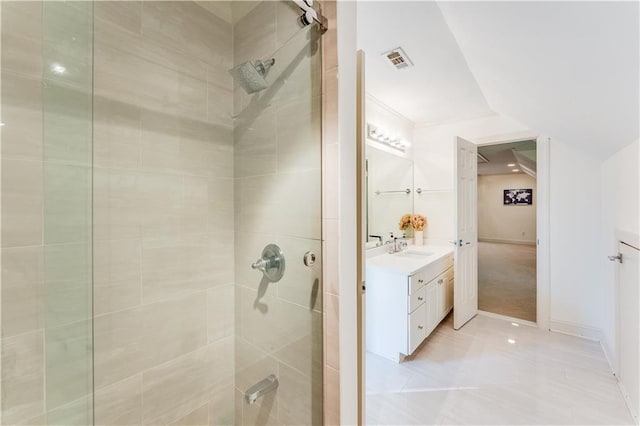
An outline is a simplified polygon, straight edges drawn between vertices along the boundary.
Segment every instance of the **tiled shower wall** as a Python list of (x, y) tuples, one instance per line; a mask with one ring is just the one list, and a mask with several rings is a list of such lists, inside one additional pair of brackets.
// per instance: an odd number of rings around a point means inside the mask
[[(319, 424), (322, 420), (322, 305), (320, 94), (319, 42), (313, 28), (300, 29), (299, 11), (288, 2), (263, 2), (239, 19), (222, 19), (193, 2), (94, 2), (93, 49), (69, 72), (82, 74), (87, 81), (70, 82), (89, 90), (66, 90), (75, 108), (61, 108), (58, 97), (51, 99), (50, 109), (61, 112), (43, 133), (47, 90), (42, 90), (49, 52), (43, 34), (43, 4), (38, 2), (2, 2), (2, 115), (7, 124), (2, 132), (2, 424), (86, 424), (92, 412), (90, 392), (95, 387), (95, 424), (257, 424), (272, 423)], [(245, 95), (226, 72), (236, 63), (276, 57), (276, 66), (269, 72), (270, 88), (256, 96)], [(269, 241), (281, 245), (287, 259), (287, 271), (280, 283), (267, 283), (250, 267)], [(280, 389), (255, 405), (245, 404), (242, 391), (271, 373), (280, 379)], [(58, 122), (60, 130), (55, 168), (47, 168), (47, 137)], [(78, 140), (66, 140), (65, 127), (86, 124), (90, 132)], [(303, 266), (302, 257), (309, 250), (319, 257), (314, 267)], [(47, 229), (68, 231), (52, 235), (53, 251), (46, 245)], [(83, 12), (76, 13), (77, 24), (91, 22)], [(83, 238), (78, 242), (64, 240), (70, 232)], [(63, 30), (58, 36), (78, 40)], [(93, 329), (88, 325), (93, 302)], [(47, 193), (58, 203), (47, 204)], [(58, 349), (58, 358), (48, 356)]]
[[(250, 60), (275, 58), (275, 64), (267, 76), (270, 87), (256, 95), (248, 95), (237, 85), (234, 91), (235, 215), (236, 247), (235, 257), (236, 331), (236, 421), (243, 424), (322, 424), (322, 323), (321, 180), (321, 44), (315, 26), (301, 28), (299, 22), (300, 10), (290, 1), (264, 1), (234, 24), (234, 63), (238, 64)], [(268, 243), (277, 243), (282, 249), (286, 259), (286, 271), (281, 281), (271, 284), (250, 267)], [(241, 392), (271, 374), (276, 374), (280, 384), (277, 392), (269, 395), (254, 405), (246, 404)], [(308, 251), (315, 253), (318, 261), (311, 268), (303, 265), (303, 256)]]
[[(91, 115), (91, 91), (82, 92), (77, 81), (63, 82), (64, 94), (50, 100), (49, 109), (58, 113), (50, 123), (42, 114), (52, 87), (42, 83), (48, 67), (46, 22), (54, 11), (38, 2), (2, 3), (3, 141), (2, 150), (3, 251), (2, 284), (2, 424), (86, 424), (91, 421), (90, 391), (95, 386), (95, 420), (97, 424), (165, 424), (176, 422), (227, 424), (234, 423), (234, 259), (232, 83), (227, 71), (232, 65), (232, 25), (191, 2), (95, 2), (93, 65), (90, 57), (64, 58), (68, 76), (83, 75), (93, 87), (93, 119)], [(70, 8), (51, 32), (65, 38), (71, 51), (81, 35), (65, 29), (74, 18), (91, 26), (91, 14), (75, 12), (73, 3), (66, 3)], [(94, 304), (94, 369), (91, 373), (91, 328), (86, 326), (92, 299)], [(84, 119), (90, 132), (82, 139), (73, 139), (78, 132), (68, 126)], [(46, 142), (57, 125), (63, 133), (53, 152)], [(84, 229), (94, 240), (70, 241), (68, 235), (79, 236)], [(81, 174), (90, 169), (93, 157), (92, 181)], [(83, 109), (78, 99), (90, 99)]]
[(229, 424), (233, 422), (234, 325), (233, 320), (233, 136), (231, 79), (226, 71), (232, 66), (232, 25), (191, 2), (95, 2), (94, 115), (94, 272), (96, 424), (164, 424), (191, 421), (198, 423)]

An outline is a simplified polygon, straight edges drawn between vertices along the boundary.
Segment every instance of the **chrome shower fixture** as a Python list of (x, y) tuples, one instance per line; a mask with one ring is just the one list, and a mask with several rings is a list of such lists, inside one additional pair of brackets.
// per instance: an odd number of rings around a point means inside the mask
[(238, 65), (231, 69), (229, 72), (249, 95), (265, 89), (270, 86), (265, 77), (269, 68), (275, 64), (275, 59), (272, 58), (264, 61), (258, 60), (254, 62), (248, 61)]

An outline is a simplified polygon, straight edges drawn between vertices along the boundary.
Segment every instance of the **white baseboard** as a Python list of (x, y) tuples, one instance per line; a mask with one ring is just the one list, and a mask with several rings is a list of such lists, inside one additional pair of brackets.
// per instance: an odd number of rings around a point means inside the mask
[(601, 329), (593, 327), (580, 325), (568, 322), (555, 320), (549, 320), (549, 330), (552, 331), (583, 338), (599, 342), (603, 340), (603, 333)]
[(478, 310), (478, 315), (494, 318), (510, 322), (514, 322), (516, 323), (533, 327), (538, 327), (537, 323), (530, 321), (498, 314), (482, 310)]
[(530, 245), (534, 246), (536, 245), (536, 241), (523, 240), (511, 240), (497, 239), (493, 239), (479, 238), (478, 240), (479, 242), (496, 243), (511, 244), (526, 245)]

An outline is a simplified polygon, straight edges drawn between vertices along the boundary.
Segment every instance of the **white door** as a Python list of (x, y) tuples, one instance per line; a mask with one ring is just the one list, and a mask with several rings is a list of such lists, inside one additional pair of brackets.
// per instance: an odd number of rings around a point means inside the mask
[(639, 350), (639, 319), (638, 309), (640, 293), (638, 288), (640, 284), (639, 275), (639, 250), (620, 241), (618, 250), (622, 257), (622, 263), (618, 263), (617, 279), (618, 293), (618, 316), (617, 320), (618, 328), (618, 346), (617, 350), (618, 358), (618, 371), (617, 376), (637, 425), (638, 419), (639, 401), (640, 397), (639, 388), (640, 373)]
[(456, 141), (455, 170), (455, 191), (456, 195), (455, 216), (456, 231), (455, 235), (454, 280), (454, 328), (459, 329), (467, 322), (477, 314), (478, 308), (477, 252), (477, 145), (458, 137)]

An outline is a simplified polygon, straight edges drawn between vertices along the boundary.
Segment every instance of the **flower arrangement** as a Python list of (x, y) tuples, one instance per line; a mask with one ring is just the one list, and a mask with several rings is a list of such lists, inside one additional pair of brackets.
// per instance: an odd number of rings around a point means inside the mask
[(410, 227), (416, 231), (423, 231), (427, 223), (426, 219), (424, 216), (417, 214), (406, 214), (401, 217), (399, 224), (399, 229), (404, 231)]
[(406, 214), (401, 217), (399, 224), (399, 229), (404, 231), (408, 229), (411, 225), (411, 221), (412, 215), (410, 214)]
[(426, 219), (423, 215), (416, 214), (411, 216), (411, 224), (412, 228), (416, 231), (423, 231), (427, 223)]

